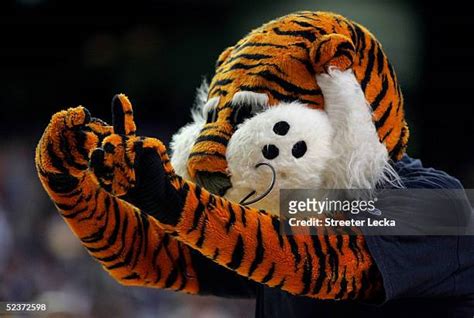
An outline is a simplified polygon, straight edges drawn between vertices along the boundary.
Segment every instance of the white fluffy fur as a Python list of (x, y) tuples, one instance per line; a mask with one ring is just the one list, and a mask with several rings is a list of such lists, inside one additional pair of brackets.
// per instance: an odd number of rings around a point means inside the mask
[[(258, 194), (263, 193), (267, 188), (271, 179), (271, 173), (268, 167), (255, 168), (255, 165), (261, 162), (268, 162), (275, 168), (277, 175), (275, 187), (267, 197), (252, 206), (277, 212), (279, 189), (284, 188), (319, 188), (324, 181), (323, 177), (328, 163), (332, 156), (332, 131), (327, 114), (323, 111), (311, 109), (300, 103), (294, 102), (289, 104), (285, 103), (273, 107), (245, 121), (235, 132), (229, 142), (226, 154), (233, 187), (226, 192), (226, 197), (238, 202), (252, 190), (256, 190)], [(274, 144), (279, 150), (279, 155), (271, 161), (263, 157), (262, 148), (269, 144)], [(297, 159), (292, 154), (292, 148), (295, 143), (304, 140), (307, 145), (307, 151), (303, 157)], [(285, 136), (276, 135), (273, 130), (274, 124), (280, 121), (286, 121), (291, 127)]]
[(208, 101), (207, 100), (209, 87), (207, 81), (204, 80), (201, 85), (197, 90), (195, 104), (191, 112), (193, 121), (180, 129), (177, 133), (173, 135), (170, 145), (171, 155), (170, 161), (176, 172), (179, 175), (186, 179), (190, 179), (187, 168), (187, 161), (195, 141), (204, 125), (209, 107), (214, 107), (219, 100), (214, 98)]
[(325, 102), (325, 110), (328, 114), (333, 128), (335, 132), (333, 146), (334, 157), (328, 171), (331, 177), (327, 181), (326, 188), (337, 189), (373, 189), (379, 182), (383, 183), (388, 182), (396, 186), (400, 186), (399, 178), (390, 164), (390, 159), (386, 148), (379, 140), (372, 118), (370, 105), (366, 100), (363, 92), (352, 70), (341, 71), (337, 69), (329, 69), (328, 74), (321, 74), (316, 76), (318, 84), (322, 91)]
[(255, 105), (264, 106), (268, 104), (269, 99), (267, 95), (263, 93), (257, 93), (249, 91), (239, 91), (233, 96), (232, 100), (232, 104), (236, 105), (246, 103), (253, 105)]
[[(233, 187), (227, 191), (226, 197), (237, 202), (254, 189), (258, 194), (266, 190), (271, 179), (271, 171), (266, 167), (255, 168), (256, 163), (270, 162), (278, 174), (275, 186), (271, 193), (253, 206), (277, 214), (279, 189), (283, 188), (372, 189), (379, 183), (387, 182), (397, 186), (401, 186), (397, 175), (391, 166), (389, 156), (384, 145), (380, 143), (372, 119), (370, 107), (352, 70), (342, 71), (330, 69), (328, 74), (317, 75), (317, 80), (325, 98), (325, 110), (314, 110), (298, 102), (284, 103), (270, 107), (241, 124), (230, 139), (226, 154)], [(203, 99), (193, 113), (194, 122), (184, 127), (174, 136), (171, 145), (173, 152), (171, 161), (178, 174), (188, 179), (186, 164), (189, 153), (205, 121), (203, 111), (205, 100)], [(269, 100), (255, 93), (241, 92), (236, 94), (236, 102), (243, 101), (263, 105)], [(261, 149), (267, 144), (272, 144), (279, 148), (279, 155), (272, 160), (264, 159)], [(300, 158), (293, 157), (291, 151), (294, 144), (302, 139), (307, 145), (307, 152)], [(279, 120), (289, 122), (290, 128), (285, 136), (274, 134), (273, 127)]]

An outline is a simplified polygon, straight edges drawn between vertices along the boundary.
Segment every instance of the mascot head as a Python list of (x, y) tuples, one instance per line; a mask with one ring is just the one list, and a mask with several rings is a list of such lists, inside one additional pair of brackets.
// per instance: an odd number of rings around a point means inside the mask
[[(298, 12), (270, 22), (254, 30), (235, 45), (226, 49), (218, 58), (215, 75), (210, 84), (202, 87), (198, 95), (198, 107), (192, 111), (194, 122), (182, 128), (174, 137), (172, 143), (172, 162), (179, 174), (203, 186), (212, 192), (229, 197), (237, 201), (250, 192), (264, 192), (272, 172), (264, 167), (256, 167), (260, 163), (269, 163), (273, 167), (276, 184), (273, 194), (280, 188), (308, 188), (325, 186), (324, 173), (336, 155), (332, 141), (337, 132), (331, 124), (325, 111), (325, 102), (317, 75), (327, 73), (329, 69), (352, 70), (372, 111), (371, 116), (380, 143), (384, 145), (389, 159), (398, 160), (404, 154), (409, 134), (404, 116), (403, 99), (394, 71), (379, 43), (370, 32), (361, 26), (339, 15), (323, 12)], [(262, 207), (269, 207), (270, 195), (267, 202), (262, 202)]]

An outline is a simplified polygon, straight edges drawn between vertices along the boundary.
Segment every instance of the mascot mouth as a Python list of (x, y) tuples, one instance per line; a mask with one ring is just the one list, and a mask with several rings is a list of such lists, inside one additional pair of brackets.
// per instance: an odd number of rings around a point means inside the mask
[(272, 177), (269, 185), (267, 189), (261, 194), (252, 199), (249, 199), (256, 194), (255, 190), (252, 191), (243, 198), (239, 203), (243, 205), (248, 205), (253, 204), (263, 199), (271, 192), (274, 187), (276, 180), (276, 172), (274, 167), (270, 164), (266, 162), (260, 162), (254, 167), (257, 168), (264, 166), (269, 167), (272, 173)]
[[(232, 184), (229, 176), (223, 173), (219, 172), (198, 171), (196, 174), (196, 182), (198, 185), (203, 187), (212, 193), (220, 196), (224, 196), (228, 189), (232, 188)], [(273, 190), (276, 180), (276, 172), (274, 167), (269, 163), (265, 162), (261, 162), (254, 166), (257, 170), (260, 167), (265, 166), (269, 168), (272, 173), (272, 177), (270, 182), (266, 190), (262, 194), (258, 195), (252, 199), (251, 198), (257, 194), (256, 190), (253, 190), (246, 195), (238, 204), (247, 205), (253, 204), (263, 199)]]

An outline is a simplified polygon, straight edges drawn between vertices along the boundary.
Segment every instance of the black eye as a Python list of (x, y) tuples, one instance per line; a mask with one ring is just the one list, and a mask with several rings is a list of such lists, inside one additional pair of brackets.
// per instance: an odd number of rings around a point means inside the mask
[(290, 125), (285, 121), (280, 121), (275, 124), (273, 128), (274, 133), (278, 135), (283, 136), (287, 134), (290, 128)]
[(246, 103), (241, 104), (235, 105), (233, 110), (232, 117), (232, 122), (234, 126), (238, 125), (242, 123), (247, 119), (251, 117), (252, 117), (252, 109), (253, 109), (251, 105)]
[(211, 123), (216, 121), (217, 119), (217, 112), (216, 108), (212, 108), (208, 111), (207, 116), (206, 123)]

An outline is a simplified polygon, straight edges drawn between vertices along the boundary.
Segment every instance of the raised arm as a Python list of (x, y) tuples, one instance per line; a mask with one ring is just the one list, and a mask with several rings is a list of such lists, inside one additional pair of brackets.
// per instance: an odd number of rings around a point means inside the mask
[[(88, 167), (90, 150), (96, 148), (104, 138), (113, 132), (113, 128), (98, 120), (91, 118), (89, 113), (83, 106), (60, 112), (53, 116), (36, 149), (36, 165), (40, 179), (48, 194), (71, 229), (92, 256), (119, 282), (126, 285), (142, 285), (167, 289), (195, 294), (217, 294), (252, 297), (254, 290), (248, 281), (229, 271), (223, 269), (178, 241), (162, 229), (157, 221), (129, 203), (111, 194), (99, 185), (95, 177)], [(207, 284), (206, 279), (210, 273), (225, 283), (229, 288), (223, 292), (222, 287), (211, 281)]]

